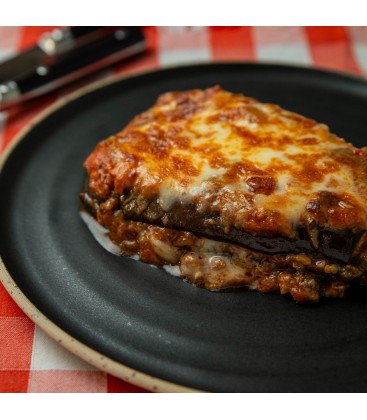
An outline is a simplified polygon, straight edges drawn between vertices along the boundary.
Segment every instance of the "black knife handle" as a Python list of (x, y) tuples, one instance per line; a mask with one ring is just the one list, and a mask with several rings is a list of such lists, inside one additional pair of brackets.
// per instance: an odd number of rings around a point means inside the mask
[(93, 42), (97, 39), (112, 33), (120, 27), (106, 26), (77, 26), (73, 27), (65, 28), (65, 31), (67, 31), (73, 40), (75, 48), (77, 48), (87, 43)]
[(74, 27), (70, 27), (69, 29), (74, 39), (78, 39), (91, 34), (102, 29), (104, 27), (92, 26), (93, 27), (85, 26), (76, 26)]
[(145, 50), (146, 47), (144, 34), (140, 28), (136, 27), (122, 27), (107, 35), (72, 51), (67, 54), (60, 56), (60, 58), (48, 66), (41, 66), (37, 68), (35, 72), (15, 81), (21, 94), (24, 95), (32, 94), (32, 96), (49, 91), (75, 79), (83, 76), (122, 59), (136, 54)]

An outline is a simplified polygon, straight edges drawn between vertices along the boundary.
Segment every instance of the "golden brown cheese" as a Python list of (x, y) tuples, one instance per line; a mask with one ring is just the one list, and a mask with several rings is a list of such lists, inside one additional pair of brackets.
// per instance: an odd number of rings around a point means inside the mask
[(147, 199), (158, 197), (160, 206), (168, 212), (176, 204), (196, 203), (197, 208), (220, 214), (224, 227), (234, 226), (253, 235), (270, 236), (277, 234), (294, 239), (297, 225), (315, 220), (318, 225), (334, 229), (366, 230), (367, 221), (366, 200), (367, 160), (365, 152), (330, 133), (326, 126), (271, 104), (265, 104), (239, 94), (228, 93), (217, 86), (211, 89), (168, 93), (161, 96), (153, 107), (137, 117), (121, 132), (100, 143), (85, 164), (89, 177), (89, 190), (100, 198), (108, 199), (112, 194), (119, 195), (129, 191)]

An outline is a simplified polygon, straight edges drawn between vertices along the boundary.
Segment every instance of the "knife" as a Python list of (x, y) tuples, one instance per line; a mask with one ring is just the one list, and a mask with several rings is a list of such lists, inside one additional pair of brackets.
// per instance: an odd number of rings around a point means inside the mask
[(103, 33), (106, 28), (102, 27), (72, 27), (68, 28), (62, 28), (56, 29), (51, 32), (42, 35), (35, 46), (15, 56), (0, 64), (0, 83), (8, 80), (12, 80), (32, 71), (41, 65), (49, 64), (57, 59), (58, 56), (95, 39)]
[(0, 110), (3, 110), (19, 102), (48, 92), (86, 75), (103, 68), (123, 59), (142, 52), (146, 50), (146, 42), (143, 31), (138, 27), (116, 27), (112, 28), (96, 27), (74, 27), (55, 31), (40, 38), (37, 46), (20, 55), (0, 64)]

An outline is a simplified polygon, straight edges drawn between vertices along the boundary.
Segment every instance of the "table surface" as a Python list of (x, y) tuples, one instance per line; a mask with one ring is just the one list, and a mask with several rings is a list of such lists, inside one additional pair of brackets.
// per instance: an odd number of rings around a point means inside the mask
[[(0, 113), (0, 153), (3, 153), (16, 134), (30, 122), (37, 114), (56, 100), (87, 83), (115, 74), (130, 73), (157, 68), (168, 65), (192, 62), (231, 61), (273, 62), (331, 69), (361, 76), (367, 76), (367, 27), (146, 27), (144, 30), (148, 40), (149, 49), (147, 53), (131, 61), (127, 64), (123, 63), (81, 82), (77, 82), (62, 89), (32, 102), (32, 106), (22, 105), (13, 114)], [(75, 356), (63, 348), (42, 332), (17, 306), (0, 283), (0, 392), (145, 392), (145, 390), (100, 371)], [(0, 27), (0, 61), (15, 53), (33, 45), (40, 35), (53, 27)]]

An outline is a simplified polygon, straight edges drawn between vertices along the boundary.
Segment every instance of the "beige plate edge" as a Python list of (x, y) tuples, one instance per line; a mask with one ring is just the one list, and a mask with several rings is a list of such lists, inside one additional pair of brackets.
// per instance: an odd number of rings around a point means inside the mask
[[(174, 392), (178, 393), (195, 392), (203, 392), (196, 389), (172, 383), (130, 368), (113, 360), (90, 348), (86, 345), (77, 340), (57, 326), (35, 307), (32, 303), (22, 292), (17, 285), (15, 281), (8, 272), (4, 262), (0, 255), (0, 280), (9, 294), (16, 303), (29, 318), (49, 336), (78, 357), (99, 369), (123, 380), (148, 390), (155, 392)], [(110, 76), (105, 79), (95, 82), (72, 93), (58, 100), (53, 104), (34, 118), (28, 125), (17, 134), (0, 158), (0, 172), (16, 147), (33, 128), (40, 123), (50, 115), (70, 102), (75, 100), (88, 93), (128, 78), (159, 71), (159, 70), (149, 70), (126, 75)], [(196, 63), (191, 63), (187, 65), (198, 64)]]

